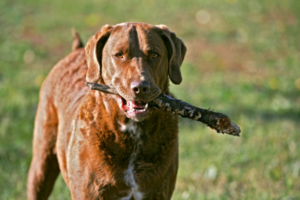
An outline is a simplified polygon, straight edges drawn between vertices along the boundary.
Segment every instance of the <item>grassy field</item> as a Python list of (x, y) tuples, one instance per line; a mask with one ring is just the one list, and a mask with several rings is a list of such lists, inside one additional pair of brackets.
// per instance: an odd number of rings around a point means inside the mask
[[(188, 52), (182, 68), (183, 82), (180, 86), (171, 85), (172, 92), (179, 98), (204, 108), (210, 108), (228, 115), (242, 128), (241, 138), (227, 135), (220, 135), (199, 123), (182, 119), (180, 123), (180, 167), (173, 199), (211, 199), (215, 200), (236, 199), (269, 199), (292, 200), (300, 199), (300, 29), (300, 2), (289, 0), (284, 1), (274, 0), (192, 0), (140, 1), (136, 0), (128, 1), (92, 0), (88, 1), (70, 0), (59, 1), (31, 0), (0, 0), (0, 192), (0, 199), (7, 200), (26, 199), (26, 180), (32, 152), (31, 148), (33, 124), (37, 106), (39, 89), (43, 80), (55, 63), (70, 52), (72, 40), (70, 28), (75, 27), (80, 33), (85, 41), (104, 24), (114, 24), (126, 21), (139, 21), (155, 24), (165, 24), (186, 42)], [(70, 199), (70, 194), (61, 177), (59, 177), (50, 200)]]

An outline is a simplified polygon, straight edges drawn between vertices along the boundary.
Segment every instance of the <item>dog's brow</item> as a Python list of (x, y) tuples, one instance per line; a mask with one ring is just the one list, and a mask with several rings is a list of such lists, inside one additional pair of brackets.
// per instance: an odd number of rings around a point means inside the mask
[(162, 53), (161, 50), (162, 52), (162, 48), (159, 46), (149, 46), (145, 48), (145, 52), (150, 53), (157, 52), (158, 53)]
[(114, 46), (113, 47), (113, 51), (117, 51), (115, 50), (120, 51), (126, 51), (128, 49), (126, 45), (123, 43), (119, 43), (121, 44), (118, 44)]
[(149, 52), (154, 51), (154, 47), (146, 47), (145, 50)]

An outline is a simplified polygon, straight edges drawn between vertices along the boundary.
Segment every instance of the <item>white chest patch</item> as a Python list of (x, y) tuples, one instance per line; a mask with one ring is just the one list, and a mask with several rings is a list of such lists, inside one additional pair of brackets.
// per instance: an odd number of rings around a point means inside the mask
[(135, 140), (135, 143), (132, 154), (131, 154), (128, 167), (124, 173), (124, 180), (126, 184), (130, 187), (131, 187), (131, 191), (129, 192), (128, 196), (122, 198), (121, 200), (129, 200), (132, 196), (136, 200), (142, 200), (143, 198), (143, 193), (139, 191), (139, 187), (137, 183), (136, 182), (134, 175), (134, 163), (136, 159), (136, 156), (139, 151), (139, 149), (142, 144), (141, 138), (140, 137), (142, 133), (142, 129), (138, 126), (138, 123), (132, 120), (131, 120), (126, 124), (120, 124), (121, 126), (121, 131), (126, 132)]

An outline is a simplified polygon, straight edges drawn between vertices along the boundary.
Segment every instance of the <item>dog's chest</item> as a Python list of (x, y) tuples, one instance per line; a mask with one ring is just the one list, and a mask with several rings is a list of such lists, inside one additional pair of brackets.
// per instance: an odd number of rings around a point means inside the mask
[(130, 200), (133, 196), (135, 200), (139, 200), (143, 199), (143, 193), (139, 190), (139, 186), (135, 178), (135, 174), (134, 170), (135, 170), (134, 166), (136, 159), (138, 153), (139, 153), (140, 149), (143, 144), (141, 138), (142, 133), (143, 135), (143, 131), (137, 122), (131, 120), (126, 124), (119, 124), (121, 125), (120, 130), (125, 133), (129, 135), (134, 141), (133, 151), (132, 152), (129, 159), (129, 163), (127, 168), (124, 173), (124, 180), (125, 182), (131, 189), (126, 197), (120, 198), (123, 200)]

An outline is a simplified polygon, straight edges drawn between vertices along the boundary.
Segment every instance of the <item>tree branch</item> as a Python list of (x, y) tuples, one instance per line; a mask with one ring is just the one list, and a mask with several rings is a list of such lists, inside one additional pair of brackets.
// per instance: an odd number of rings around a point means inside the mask
[[(229, 118), (229, 117), (223, 114), (200, 108), (196, 107), (185, 102), (171, 97), (167, 95), (160, 94), (157, 98), (149, 102), (149, 106), (156, 109), (161, 109), (165, 111), (171, 112), (181, 116), (185, 118), (188, 118), (196, 121), (200, 121), (205, 124), (211, 128), (216, 130), (219, 133), (225, 133), (231, 135), (238, 136), (241, 131), (239, 127), (233, 122)], [(115, 89), (115, 88), (106, 85), (95, 83), (91, 83), (87, 82), (86, 84), (93, 90), (98, 90), (106, 93), (119, 95)]]

